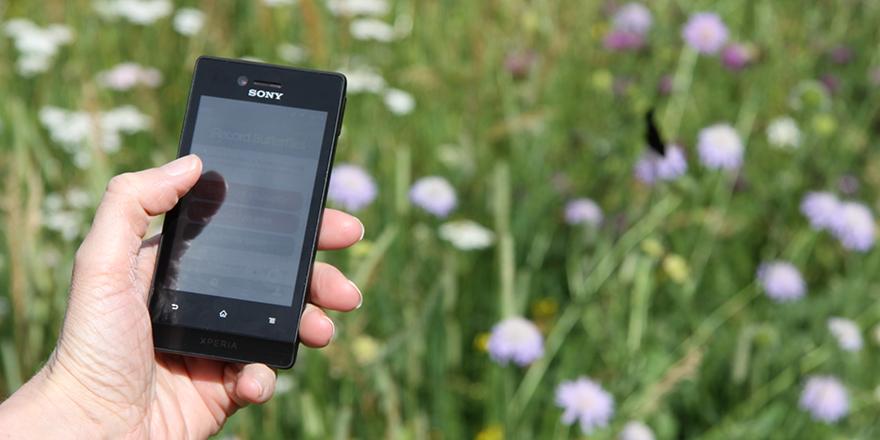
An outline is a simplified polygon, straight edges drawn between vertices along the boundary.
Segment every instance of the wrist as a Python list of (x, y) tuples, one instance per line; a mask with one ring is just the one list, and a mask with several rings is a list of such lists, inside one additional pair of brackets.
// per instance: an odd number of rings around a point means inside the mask
[(46, 366), (8, 398), (0, 407), (0, 426), (4, 426), (4, 433), (12, 435), (12, 438), (58, 438), (63, 437), (86, 438), (104, 438), (106, 433), (105, 420), (100, 420), (98, 412), (83, 406), (82, 395), (75, 389), (80, 385), (74, 384), (74, 379), (65, 372), (57, 368), (52, 355)]

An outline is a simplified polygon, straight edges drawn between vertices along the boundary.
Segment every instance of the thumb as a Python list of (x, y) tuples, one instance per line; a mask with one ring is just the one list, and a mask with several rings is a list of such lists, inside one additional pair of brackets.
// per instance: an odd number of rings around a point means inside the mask
[(190, 154), (159, 167), (137, 172), (120, 174), (112, 178), (98, 207), (91, 229), (77, 252), (75, 263), (75, 276), (104, 275), (131, 276), (132, 268), (152, 216), (160, 215), (172, 209), (181, 197), (195, 185), (201, 173), (202, 164), (197, 156)]

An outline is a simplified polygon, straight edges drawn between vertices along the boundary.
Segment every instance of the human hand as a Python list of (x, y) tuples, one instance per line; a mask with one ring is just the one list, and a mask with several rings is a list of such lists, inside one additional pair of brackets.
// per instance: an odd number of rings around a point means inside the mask
[[(263, 364), (242, 365), (154, 352), (147, 301), (157, 252), (158, 237), (143, 241), (151, 217), (167, 212), (195, 184), (201, 173), (201, 161), (192, 154), (158, 168), (115, 176), (108, 185), (89, 232), (76, 254), (67, 312), (57, 346), (44, 368), (0, 406), (0, 434), (47, 438), (70, 437), (188, 437), (203, 438), (218, 431), (230, 415), (247, 404), (267, 402), (274, 392), (275, 372)], [(338, 270), (329, 264), (315, 263), (310, 288), (310, 300), (301, 319), (299, 339), (309, 347), (327, 346), (334, 334), (334, 325), (321, 308), (347, 312), (360, 306), (362, 299), (359, 289)], [(324, 213), (319, 242), (320, 249), (342, 249), (362, 239), (364, 226), (354, 217), (328, 208)]]

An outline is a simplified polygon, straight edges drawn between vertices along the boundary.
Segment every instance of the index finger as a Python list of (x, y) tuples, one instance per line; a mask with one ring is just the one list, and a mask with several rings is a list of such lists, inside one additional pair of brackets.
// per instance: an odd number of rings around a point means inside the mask
[(319, 249), (324, 250), (330, 250), (346, 248), (356, 243), (362, 239), (364, 234), (364, 226), (356, 217), (338, 210), (328, 208), (324, 210), (318, 244)]

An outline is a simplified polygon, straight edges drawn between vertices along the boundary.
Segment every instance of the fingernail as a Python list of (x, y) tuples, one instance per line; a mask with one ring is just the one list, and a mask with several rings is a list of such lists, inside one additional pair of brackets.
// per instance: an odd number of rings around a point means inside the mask
[(348, 280), (349, 282), (354, 288), (358, 293), (359, 297), (359, 302), (355, 309), (360, 309), (363, 303), (363, 295), (361, 291), (358, 287), (352, 280)]
[(335, 324), (331, 318), (325, 316), (324, 319), (328, 321), (331, 326), (332, 330), (331, 337), (329, 341), (328, 342), (333, 340), (335, 339), (336, 329)]
[(255, 383), (256, 381), (258, 392), (258, 398), (262, 398), (264, 392), (264, 388), (262, 384), (259, 380), (254, 379)]
[(170, 176), (176, 176), (181, 175), (194, 169), (196, 165), (195, 156), (191, 154), (186, 156), (182, 157), (162, 166), (163, 171)]
[(361, 234), (359, 239), (357, 240), (360, 241), (364, 238), (365, 234), (365, 227), (361, 220), (357, 218), (356, 219), (361, 227)]

